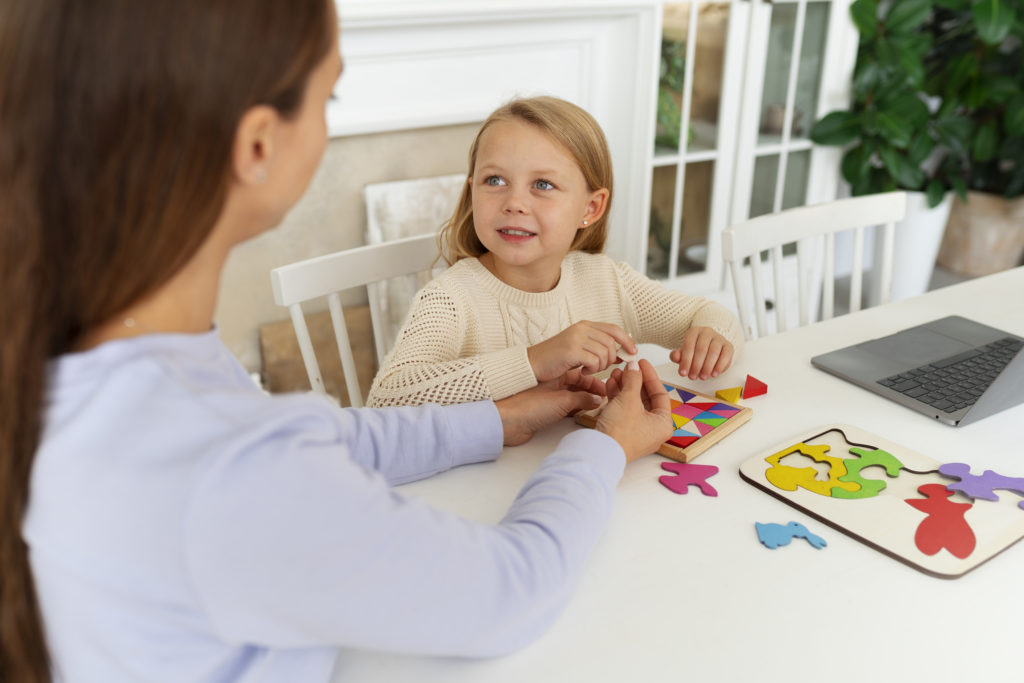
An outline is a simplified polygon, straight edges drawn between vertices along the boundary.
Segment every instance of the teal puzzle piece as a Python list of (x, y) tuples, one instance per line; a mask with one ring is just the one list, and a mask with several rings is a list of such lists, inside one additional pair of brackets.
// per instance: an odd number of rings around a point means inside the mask
[(847, 459), (843, 461), (846, 466), (847, 473), (838, 477), (839, 481), (858, 483), (861, 487), (855, 491), (847, 491), (838, 487), (832, 489), (831, 494), (833, 498), (855, 499), (875, 497), (888, 485), (884, 480), (866, 479), (860, 474), (865, 467), (878, 466), (883, 467), (889, 477), (897, 477), (903, 465), (895, 456), (881, 449), (865, 449), (851, 446), (850, 452), (860, 457), (853, 459)]

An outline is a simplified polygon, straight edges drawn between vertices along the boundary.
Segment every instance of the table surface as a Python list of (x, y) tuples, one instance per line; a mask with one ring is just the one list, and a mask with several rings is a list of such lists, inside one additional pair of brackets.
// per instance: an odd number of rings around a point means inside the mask
[[(422, 657), (342, 650), (337, 663), (334, 681), (428, 682), (625, 681), (766, 681), (959, 680), (1016, 681), (1021, 679), (1021, 636), (1024, 625), (1024, 543), (1018, 543), (966, 575), (952, 580), (931, 577), (823, 524), (741, 480), (738, 470), (742, 461), (823, 424), (849, 423), (943, 462), (968, 462), (974, 471), (989, 468), (1017, 477), (1024, 473), (1024, 404), (964, 427), (948, 427), (811, 367), (812, 355), (955, 313), (1024, 337), (1024, 271), (1021, 267), (748, 343), (732, 368), (715, 381), (686, 383), (703, 393), (740, 385), (748, 373), (768, 383), (768, 394), (742, 402), (754, 411), (750, 421), (695, 461), (721, 468), (711, 481), (719, 496), (675, 495), (658, 483), (664, 457), (650, 456), (629, 465), (619, 486), (611, 520), (566, 610), (547, 633), (518, 653), (492, 660)], [(491, 463), (460, 468), (401, 488), (404, 492), (479, 521), (498, 522), (523, 483), (564, 434), (577, 427), (567, 419)], [(772, 551), (758, 543), (754, 521), (799, 521), (828, 541), (820, 551), (801, 541)], [(665, 380), (678, 380), (670, 363), (658, 366)]]

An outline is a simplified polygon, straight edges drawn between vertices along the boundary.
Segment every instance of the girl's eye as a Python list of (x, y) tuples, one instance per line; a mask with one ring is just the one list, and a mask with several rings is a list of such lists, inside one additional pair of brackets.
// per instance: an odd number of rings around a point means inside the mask
[(536, 189), (543, 190), (549, 190), (554, 188), (554, 185), (550, 182), (542, 179), (538, 179), (540, 180), (535, 181), (534, 186)]
[(505, 184), (504, 180), (498, 176), (492, 175), (485, 178), (484, 183), (490, 186), (501, 186)]

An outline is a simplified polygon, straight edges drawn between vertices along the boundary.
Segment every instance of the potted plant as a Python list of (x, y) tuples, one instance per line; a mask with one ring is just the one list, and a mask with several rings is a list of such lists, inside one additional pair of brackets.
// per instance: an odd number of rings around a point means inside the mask
[(935, 0), (932, 14), (922, 27), (931, 38), (931, 47), (925, 57), (925, 91), (940, 101), (934, 125), (944, 155), (936, 170), (936, 179), (957, 192), (938, 259), (941, 265), (967, 275), (980, 275), (1018, 265), (1024, 252), (1024, 154), (1024, 0)]
[(812, 126), (811, 138), (816, 144), (846, 146), (840, 169), (854, 196), (901, 189), (909, 192), (908, 215), (897, 231), (895, 250), (900, 266), (894, 275), (893, 299), (923, 293), (928, 287), (950, 208), (949, 181), (939, 168), (942, 135), (937, 103), (925, 93), (926, 61), (934, 49), (932, 33), (922, 30), (933, 16), (934, 0), (857, 0), (850, 6), (850, 15), (860, 35), (849, 109), (830, 112)]

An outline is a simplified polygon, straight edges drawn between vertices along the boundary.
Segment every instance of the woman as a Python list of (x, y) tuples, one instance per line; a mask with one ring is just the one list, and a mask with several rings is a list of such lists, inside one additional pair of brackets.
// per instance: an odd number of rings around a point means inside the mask
[(654, 450), (671, 430), (667, 398), (649, 365), (613, 377), (598, 430), (570, 433), (526, 485), (500, 525), (478, 525), (404, 498), (389, 486), (467, 463), (496, 458), (503, 444), (521, 443), (546, 424), (595, 402), (603, 387), (578, 375), (495, 404), (366, 411), (342, 410), (313, 395), (268, 397), (254, 387), (211, 329), (219, 278), (231, 247), (276, 226), (306, 188), (325, 147), (324, 107), (341, 67), (331, 0), (91, 0), (6, 0), (0, 7), (0, 280), (9, 300), (1, 315), (0, 480), (4, 535), (0, 544), (0, 679), (9, 681), (78, 680), (326, 680), (340, 645), (479, 656), (509, 651), (537, 636), (561, 609), (607, 517), (614, 487), (626, 462)]

